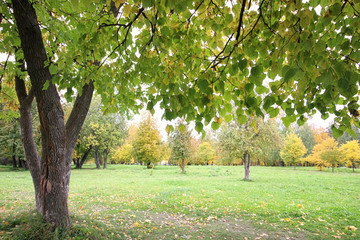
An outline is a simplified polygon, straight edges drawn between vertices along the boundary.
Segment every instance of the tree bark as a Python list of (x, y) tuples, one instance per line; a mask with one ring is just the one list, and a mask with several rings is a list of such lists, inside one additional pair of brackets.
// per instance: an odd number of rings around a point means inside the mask
[(251, 161), (250, 154), (246, 152), (244, 154), (244, 167), (245, 171), (244, 180), (249, 180), (250, 168), (250, 163)]
[[(93, 86), (92, 82), (84, 85), (82, 95), (77, 97), (66, 127), (64, 123), (64, 114), (61, 105), (60, 98), (55, 85), (51, 82), (52, 76), (49, 71), (49, 67), (44, 64), (48, 59), (43, 42), (41, 32), (35, 10), (29, 0), (13, 0), (12, 3), (14, 15), (21, 42), (21, 47), (23, 51), (32, 87), (28, 98), (26, 91), (24, 82), (18, 77), (20, 85), (16, 87), (20, 102), (20, 111), (21, 115), (20, 120), (22, 130), (24, 151), (26, 156), (33, 179), (35, 190), (37, 210), (42, 214), (46, 222), (56, 226), (65, 227), (70, 225), (70, 220), (67, 201), (68, 197), (72, 154), (74, 149), (77, 137), (87, 113), (92, 98)], [(31, 118), (30, 108), (33, 94), (35, 94), (38, 109), (40, 124), (42, 147), (41, 159), (36, 150), (32, 133)], [(49, 83), (48, 88), (43, 90), (44, 83)]]
[(83, 156), (82, 157), (79, 163), (79, 168), (82, 168), (83, 165), (86, 160), (92, 149), (92, 148), (91, 144), (90, 146)]
[(97, 146), (95, 146), (94, 151), (94, 157), (97, 170), (98, 169), (100, 169), (99, 153), (99, 147)]
[(107, 167), (107, 158), (110, 150), (109, 149), (105, 149), (103, 153), (103, 169), (106, 169)]
[(182, 169), (182, 173), (186, 174), (185, 173), (185, 161), (183, 158), (181, 164)]

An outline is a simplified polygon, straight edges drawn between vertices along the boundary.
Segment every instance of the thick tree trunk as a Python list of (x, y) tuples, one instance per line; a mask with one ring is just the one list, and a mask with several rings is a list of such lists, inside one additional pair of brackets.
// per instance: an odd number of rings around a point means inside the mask
[[(18, 30), (21, 42), (21, 47), (23, 51), (32, 87), (32, 89), (27, 97), (24, 81), (18, 77), (16, 89), (20, 104), (20, 121), (21, 125), (24, 150), (33, 179), (35, 189), (37, 209), (43, 216), (47, 222), (55, 225), (64, 227), (70, 225), (70, 220), (67, 201), (68, 197), (71, 163), (72, 155), (77, 137), (87, 113), (91, 100), (93, 89), (92, 81), (83, 87), (82, 96), (78, 96), (75, 102), (73, 110), (66, 125), (64, 123), (64, 114), (61, 105), (60, 98), (55, 85), (51, 82), (52, 78), (48, 68), (45, 64), (48, 60), (35, 10), (29, 0), (13, 0), (12, 2), (14, 15)], [(32, 131), (30, 107), (31, 105), (33, 93), (35, 94), (39, 114), (42, 146), (41, 160), (35, 146)], [(44, 83), (49, 83), (48, 88), (43, 90)]]
[(97, 170), (98, 169), (100, 169), (99, 153), (99, 147), (97, 146), (95, 146), (94, 151), (94, 157)]
[(250, 168), (250, 161), (251, 163), (250, 153), (249, 155), (246, 151), (246, 153), (244, 153), (244, 167), (245, 171), (244, 180), (249, 180)]

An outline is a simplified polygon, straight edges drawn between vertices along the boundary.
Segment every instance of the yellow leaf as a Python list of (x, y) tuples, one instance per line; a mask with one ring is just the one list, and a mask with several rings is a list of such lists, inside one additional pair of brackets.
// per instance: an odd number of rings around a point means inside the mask
[(117, 8), (121, 5), (119, 4), (123, 4), (127, 1), (125, 0), (114, 0), (115, 5)]
[(128, 17), (130, 15), (132, 7), (130, 7), (132, 6), (128, 4), (124, 6), (124, 10), (123, 13), (125, 17)]

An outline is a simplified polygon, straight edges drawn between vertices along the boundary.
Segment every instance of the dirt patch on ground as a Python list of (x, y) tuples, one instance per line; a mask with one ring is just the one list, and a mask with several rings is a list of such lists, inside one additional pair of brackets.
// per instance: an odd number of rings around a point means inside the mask
[[(303, 232), (295, 232), (288, 230), (274, 228), (273, 226), (261, 225), (255, 224), (248, 220), (227, 217), (225, 218), (219, 218), (210, 216), (207, 218), (202, 218), (187, 216), (183, 214), (172, 214), (165, 212), (155, 213), (157, 212), (137, 211), (132, 211), (128, 218), (128, 219), (132, 219), (133, 225), (130, 225), (132, 232), (137, 230), (142, 231), (146, 225), (148, 229), (152, 229), (151, 234), (146, 234), (146, 229), (143, 235), (138, 238), (144, 239), (308, 239), (307, 234)], [(137, 228), (141, 225), (141, 230)]]

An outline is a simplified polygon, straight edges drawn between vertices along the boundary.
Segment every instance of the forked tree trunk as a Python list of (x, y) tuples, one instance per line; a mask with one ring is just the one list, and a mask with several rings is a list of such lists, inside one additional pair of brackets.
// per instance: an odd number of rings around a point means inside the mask
[(245, 171), (244, 180), (249, 180), (250, 168), (250, 166), (251, 158), (249, 153), (245, 152), (244, 155), (244, 167)]
[[(22, 139), (25, 155), (28, 162), (34, 185), (37, 210), (42, 214), (46, 222), (63, 227), (70, 225), (70, 220), (67, 201), (68, 197), (71, 165), (71, 161), (73, 152), (79, 132), (87, 114), (91, 100), (93, 91), (93, 83), (91, 82), (83, 87), (82, 95), (77, 97), (73, 109), (65, 127), (64, 120), (64, 114), (61, 105), (60, 98), (55, 85), (51, 82), (52, 78), (48, 68), (45, 64), (48, 59), (44, 46), (41, 33), (34, 8), (28, 0), (12, 0), (14, 14), (27, 67), (27, 71), (30, 77), (32, 88), (29, 94), (27, 94), (24, 81), (20, 77), (16, 77), (16, 89), (20, 104), (20, 120), (22, 135)], [(35, 145), (32, 130), (32, 122), (30, 109), (34, 94), (35, 95), (39, 114), (42, 146), (42, 153), (40, 158)], [(20, 66), (24, 67), (22, 60), (16, 59)], [(46, 82), (49, 83), (47, 90), (43, 90), (43, 87)]]

